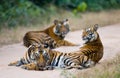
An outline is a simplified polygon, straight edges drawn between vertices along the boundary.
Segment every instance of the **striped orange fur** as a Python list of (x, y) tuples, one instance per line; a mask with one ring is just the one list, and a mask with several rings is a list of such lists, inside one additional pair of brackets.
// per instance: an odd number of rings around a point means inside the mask
[(68, 19), (62, 21), (56, 20), (54, 20), (54, 25), (51, 26), (44, 30), (40, 31), (30, 31), (26, 33), (23, 39), (24, 46), (28, 47), (32, 44), (36, 43), (41, 44), (43, 44), (47, 42), (48, 45), (52, 48), (58, 47), (61, 46), (72, 46), (76, 45), (72, 43), (65, 40), (64, 39), (67, 34), (70, 30), (69, 28), (69, 24), (68, 21), (69, 23)]
[(84, 46), (81, 46), (79, 51), (67, 53), (60, 52), (52, 50), (48, 50), (50, 54), (48, 55), (50, 55), (50, 59), (48, 60), (50, 60), (47, 65), (49, 68), (49, 66), (53, 67), (68, 68), (77, 68), (79, 69), (91, 67), (93, 66), (100, 61), (100, 60), (103, 56), (103, 45), (101, 41), (98, 32), (97, 34), (98, 25), (93, 25), (95, 26), (85, 29), (82, 33), (82, 37), (83, 41), (84, 41), (86, 42), (82, 45)]
[[(55, 67), (64, 68), (66, 69), (73, 68), (81, 69), (91, 67), (93, 66), (100, 61), (103, 56), (103, 45), (100, 38), (99, 34), (97, 33), (98, 25), (95, 25), (91, 27), (83, 30), (82, 34), (82, 38), (85, 43), (80, 48), (80, 50), (74, 52), (66, 53), (61, 52), (50, 49), (48, 46), (43, 48), (38, 46), (37, 48), (36, 46), (36, 51), (34, 52), (42, 52), (37, 54), (39, 55), (36, 55), (40, 58), (35, 58), (35, 64), (30, 66), (32, 66), (36, 68), (35, 69), (37, 68), (38, 70), (41, 69), (43, 70), (52, 69)], [(42, 63), (41, 60), (45, 60), (43, 66), (43, 61)], [(30, 67), (28, 66), (23, 67), (25, 68), (26, 67)], [(32, 64), (34, 63), (33, 61)]]

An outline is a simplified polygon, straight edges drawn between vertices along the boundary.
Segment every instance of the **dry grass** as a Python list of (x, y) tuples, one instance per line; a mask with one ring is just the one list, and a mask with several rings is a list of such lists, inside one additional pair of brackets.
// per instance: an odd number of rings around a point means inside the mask
[(27, 31), (36, 30), (36, 28), (40, 28), (41, 30), (41, 27), (28, 27), (30, 28), (24, 27), (18, 27), (14, 29), (2, 29), (0, 33), (0, 38), (1, 38), (0, 42), (0, 46), (5, 45), (16, 43), (22, 42), (22, 39), (24, 35)]
[(72, 73), (68, 71), (66, 71), (66, 70), (62, 72), (62, 76), (65, 78), (120, 78), (120, 53), (117, 57), (112, 60), (106, 61), (103, 62), (99, 64), (92, 68), (86, 69), (85, 71), (79, 70), (75, 71), (73, 75), (73, 71)]
[(104, 26), (112, 24), (120, 23), (120, 10), (113, 10), (109, 11), (95, 12), (88, 12), (80, 14), (79, 14), (76, 16), (69, 12), (67, 12), (63, 11), (62, 14), (60, 13), (61, 15), (58, 14), (53, 16), (53, 17), (50, 21), (50, 23), (45, 24), (45, 25), (25, 27), (21, 27), (19, 26), (13, 29), (2, 29), (0, 33), (0, 46), (1, 46), (14, 43), (22, 42), (22, 39), (24, 35), (27, 31), (34, 30), (40, 30), (44, 29), (44, 28), (49, 26), (52, 25), (53, 20), (56, 19), (61, 19), (68, 18), (70, 22), (71, 28), (73, 30), (75, 30), (82, 29), (91, 25), (98, 24), (102, 26)]

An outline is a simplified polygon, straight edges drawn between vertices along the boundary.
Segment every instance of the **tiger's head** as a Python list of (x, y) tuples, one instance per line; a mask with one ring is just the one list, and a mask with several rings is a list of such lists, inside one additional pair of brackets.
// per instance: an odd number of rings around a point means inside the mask
[(69, 25), (69, 21), (70, 20), (66, 19), (62, 21), (56, 20), (54, 20), (54, 25), (55, 25), (54, 29), (54, 33), (59, 36), (59, 37), (63, 39), (68, 32), (70, 31)]
[(82, 40), (86, 42), (85, 43), (91, 42), (96, 40), (99, 36), (97, 32), (98, 26), (98, 24), (95, 24), (95, 25), (89, 28), (83, 30), (82, 35)]
[(36, 64), (39, 70), (44, 70), (44, 68), (45, 68), (47, 64), (50, 59), (50, 57), (49, 53), (50, 55), (48, 46), (44, 45), (38, 45), (34, 44), (36, 45), (31, 45), (28, 50), (29, 57), (32, 61), (32, 62)]

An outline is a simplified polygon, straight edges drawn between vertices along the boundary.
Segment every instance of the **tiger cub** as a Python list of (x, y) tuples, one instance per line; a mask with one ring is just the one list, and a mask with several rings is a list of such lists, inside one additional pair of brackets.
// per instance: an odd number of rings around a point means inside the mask
[[(91, 67), (93, 66), (100, 61), (100, 60), (103, 56), (103, 46), (98, 33), (97, 34), (98, 25), (94, 25), (94, 26), (84, 30), (82, 33), (82, 37), (83, 41), (85, 41), (84, 45), (81, 47), (79, 48), (81, 49), (75, 52), (66, 53), (60, 52), (53, 50), (52, 50), (48, 48), (50, 50), (46, 50), (49, 51), (46, 57), (49, 55), (50, 56), (47, 63), (46, 62), (46, 67), (54, 67), (52, 68), (56, 67), (65, 68), (65, 69), (74, 68), (81, 69)], [(43, 59), (45, 59), (44, 57)]]
[(45, 48), (49, 45), (46, 46), (45, 44), (44, 46), (42, 45), (32, 44), (34, 45), (30, 45), (27, 51), (24, 56), (24, 57), (21, 58), (21, 59), (14, 62), (9, 63), (8, 66), (18, 66), (16, 67), (21, 66), (21, 68), (29, 70), (44, 70), (47, 63), (50, 58), (49, 54), (48, 56), (49, 52), (48, 54), (49, 51), (46, 51), (50, 49)]
[(30, 31), (26, 33), (23, 39), (24, 46), (29, 47), (31, 44), (36, 43), (40, 44), (44, 44), (44, 42), (49, 42), (46, 44), (50, 44), (51, 47), (54, 48), (61, 46), (74, 46), (76, 45), (72, 43), (65, 40), (64, 39), (67, 34), (70, 30), (69, 26), (69, 22), (68, 19), (66, 19), (62, 21), (56, 20), (54, 20), (54, 25), (53, 25), (46, 29), (42, 31)]
[(80, 50), (83, 54), (84, 52), (84, 56), (85, 55), (90, 58), (92, 58), (90, 59), (96, 63), (98, 63), (101, 59), (103, 56), (103, 48), (104, 50), (103, 45), (102, 43), (99, 35), (97, 31), (98, 27), (98, 24), (96, 24), (92, 27), (87, 29), (84, 29), (82, 34), (82, 38), (85, 43), (84, 42), (84, 46), (80, 47)]
[(93, 66), (100, 61), (103, 56), (103, 45), (100, 38), (99, 34), (97, 32), (98, 26), (97, 24), (95, 25), (94, 26), (83, 30), (82, 35), (82, 40), (85, 42), (81, 48), (80, 46), (80, 50), (76, 52), (72, 53), (70, 53), (65, 57), (63, 63), (64, 61), (65, 66), (67, 66), (67, 68), (78, 68), (78, 69), (91, 67)]

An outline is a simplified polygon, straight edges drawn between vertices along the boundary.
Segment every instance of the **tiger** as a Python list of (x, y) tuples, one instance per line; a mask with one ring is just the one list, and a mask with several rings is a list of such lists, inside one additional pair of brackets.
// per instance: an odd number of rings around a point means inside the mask
[(23, 57), (20, 59), (16, 61), (9, 63), (8, 66), (17, 66), (17, 67), (21, 66), (21, 68), (28, 70), (44, 70), (47, 63), (50, 57), (48, 54), (49, 54), (47, 50), (50, 50), (46, 48), (48, 45), (43, 45), (33, 44), (31, 45), (30, 45), (27, 51), (24, 56), (25, 57)]
[(64, 40), (65, 36), (67, 35), (70, 30), (69, 24), (69, 20), (67, 19), (66, 19), (61, 21), (59, 20), (54, 20), (54, 25), (51, 26), (44, 30), (40, 31), (31, 31), (27, 32), (23, 38), (23, 42), (24, 46), (28, 47), (32, 44), (36, 43), (41, 44), (43, 44), (47, 42), (47, 44), (50, 44), (48, 45), (52, 47), (50, 48), (54, 48), (62, 46), (75, 46), (77, 45), (66, 40)]
[(96, 63), (98, 63), (101, 59), (103, 56), (104, 51), (103, 53), (104, 48), (101, 40), (99, 35), (97, 31), (99, 26), (100, 25), (96, 24), (90, 28), (86, 29), (84, 29), (82, 34), (82, 38), (84, 42), (84, 46), (82, 47), (80, 47), (80, 51), (82, 51), (82, 53), (83, 53), (87, 56), (91, 58), (91, 60), (92, 60)]
[(66, 53), (61, 52), (53, 50), (54, 49), (46, 48), (50, 50), (46, 50), (49, 51), (48, 54), (51, 57), (47, 60), (49, 61), (47, 62), (45, 67), (48, 68), (46, 67), (50, 68), (49, 67), (54, 69), (55, 68), (57, 67), (67, 69), (73, 68), (82, 69), (92, 67), (96, 65), (96, 63), (98, 63), (103, 56), (103, 45), (100, 38), (98, 33), (97, 32), (98, 26), (97, 24), (93, 26), (83, 30), (82, 35), (82, 39), (84, 42), (83, 46), (81, 46), (79, 50), (74, 52)]

